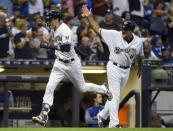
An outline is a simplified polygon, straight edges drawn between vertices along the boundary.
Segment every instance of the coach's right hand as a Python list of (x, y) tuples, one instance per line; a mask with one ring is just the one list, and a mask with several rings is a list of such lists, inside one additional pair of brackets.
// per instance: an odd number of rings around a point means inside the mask
[(91, 14), (91, 10), (90, 12), (86, 5), (85, 4), (82, 8), (82, 15), (83, 17), (87, 17)]

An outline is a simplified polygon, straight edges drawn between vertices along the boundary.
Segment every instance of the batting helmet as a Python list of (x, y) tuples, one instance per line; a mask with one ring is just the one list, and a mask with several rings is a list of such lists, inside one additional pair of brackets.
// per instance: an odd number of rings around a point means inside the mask
[(50, 21), (54, 19), (62, 20), (61, 19), (61, 12), (60, 11), (52, 10), (45, 10), (44, 15), (44, 19), (45, 17), (46, 21)]
[(133, 21), (127, 20), (123, 22), (122, 26), (122, 30), (126, 31), (131, 30), (129, 31), (133, 31), (135, 27), (135, 23)]

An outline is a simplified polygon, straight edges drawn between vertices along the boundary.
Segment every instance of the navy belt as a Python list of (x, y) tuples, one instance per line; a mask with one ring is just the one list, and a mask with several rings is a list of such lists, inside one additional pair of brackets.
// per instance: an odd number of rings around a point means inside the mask
[(74, 58), (70, 59), (71, 60), (66, 60), (59, 58), (58, 60), (64, 63), (69, 63), (75, 60)]
[(126, 69), (127, 69), (131, 66), (122, 66), (117, 63), (113, 62), (114, 65), (121, 68)]

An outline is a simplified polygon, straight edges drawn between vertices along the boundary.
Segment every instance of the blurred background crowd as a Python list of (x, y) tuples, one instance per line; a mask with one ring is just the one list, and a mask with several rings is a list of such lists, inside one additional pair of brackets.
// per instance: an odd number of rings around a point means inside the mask
[(104, 42), (101, 39), (93, 30), (90, 26), (87, 18), (81, 16), (81, 9), (82, 5), (87, 4), (90, 9), (91, 9), (94, 16), (102, 28), (108, 29), (112, 29), (121, 30), (121, 24), (123, 20), (132, 20), (136, 23), (135, 34), (143, 38), (149, 38), (144, 43), (144, 50), (146, 59), (162, 60), (166, 64), (172, 63), (173, 61), (173, 0), (1, 0), (0, 3), (0, 59), (8, 59), (6, 60), (15, 59), (55, 59), (54, 52), (55, 51), (42, 49), (39, 47), (40, 43), (46, 43), (51, 44), (52, 35), (52, 31), (48, 27), (44, 18), (44, 12), (46, 9), (61, 10), (62, 16), (63, 21), (69, 25), (73, 32), (73, 44), (75, 44), (75, 48), (80, 57), (84, 61), (107, 61), (109, 54), (108, 48)]

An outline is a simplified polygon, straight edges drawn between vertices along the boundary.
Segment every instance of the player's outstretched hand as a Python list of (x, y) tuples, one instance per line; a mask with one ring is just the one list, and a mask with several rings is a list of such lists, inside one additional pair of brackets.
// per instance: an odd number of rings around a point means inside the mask
[(82, 10), (82, 16), (84, 17), (88, 17), (91, 13), (91, 12), (87, 7), (86, 5), (83, 5)]

